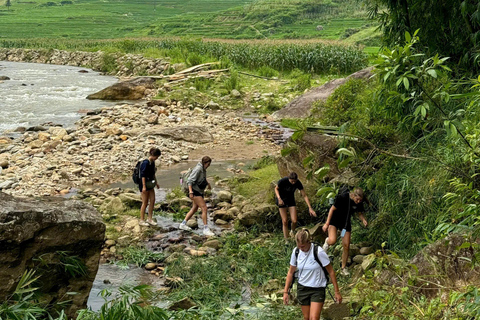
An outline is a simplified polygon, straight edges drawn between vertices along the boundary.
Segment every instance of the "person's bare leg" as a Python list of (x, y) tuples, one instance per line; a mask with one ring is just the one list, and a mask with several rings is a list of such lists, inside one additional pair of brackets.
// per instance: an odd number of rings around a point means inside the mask
[(149, 197), (148, 192), (141, 192), (141, 196), (142, 202), (140, 213), (140, 220), (144, 221), (145, 219), (145, 214), (146, 208), (148, 204), (148, 201)]
[(190, 218), (196, 213), (198, 209), (198, 205), (197, 205), (194, 200), (192, 207), (187, 214), (185, 218), (185, 221), (189, 221)]
[(324, 303), (315, 302), (311, 302), (310, 309), (309, 320), (319, 320), (323, 306)]
[(195, 204), (201, 209), (202, 213), (202, 219), (205, 227), (206, 226), (207, 226), (208, 221), (207, 220), (207, 207), (204, 198), (200, 196), (195, 196), (194, 199)]
[(285, 240), (286, 239), (288, 239), (288, 223), (287, 208), (279, 208), (280, 216), (281, 214), (282, 224), (282, 228)]
[(302, 305), (301, 308), (304, 319), (305, 320), (309, 320), (310, 314), (310, 305)]
[(349, 249), (351, 236), (351, 232), (346, 232), (342, 240), (343, 251), (342, 254), (342, 269), (346, 267), (347, 261), (349, 254)]
[(290, 216), (291, 220), (291, 228), (292, 232), (296, 232), (295, 231), (297, 224), (297, 211), (295, 206), (293, 207), (289, 207)]
[(149, 221), (153, 220), (153, 213), (155, 202), (155, 190), (153, 189), (148, 191), (149, 202), (148, 207), (148, 217)]
[(337, 239), (337, 229), (335, 226), (331, 225), (328, 228), (328, 240), (327, 242), (329, 246), (330, 246), (336, 243)]

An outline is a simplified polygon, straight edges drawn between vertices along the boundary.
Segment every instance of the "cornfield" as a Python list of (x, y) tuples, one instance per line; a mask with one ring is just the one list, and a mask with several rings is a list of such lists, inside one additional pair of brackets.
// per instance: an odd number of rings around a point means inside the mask
[(59, 49), (77, 51), (97, 51), (135, 53), (141, 54), (149, 51), (156, 50), (166, 56), (179, 53), (186, 58), (191, 54), (198, 54), (211, 59), (227, 59), (239, 66), (251, 69), (257, 69), (263, 67), (269, 67), (281, 71), (288, 71), (296, 69), (315, 74), (324, 74), (337, 73), (344, 74), (354, 72), (366, 66), (368, 61), (367, 56), (361, 49), (355, 46), (349, 46), (334, 42), (305, 42), (279, 41), (275, 42), (243, 41), (212, 41), (171, 39), (149, 40), (138, 39), (132, 40), (92, 40), (88, 41), (68, 40), (0, 40), (0, 47), (9, 48), (32, 48)]

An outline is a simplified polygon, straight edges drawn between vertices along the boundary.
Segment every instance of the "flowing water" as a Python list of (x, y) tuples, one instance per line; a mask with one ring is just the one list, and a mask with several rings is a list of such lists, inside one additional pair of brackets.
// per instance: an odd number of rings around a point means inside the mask
[[(87, 95), (96, 92), (117, 82), (115, 77), (101, 75), (97, 72), (87, 69), (77, 67), (0, 61), (0, 76), (8, 76), (10, 80), (0, 80), (0, 134), (13, 130), (20, 126), (29, 127), (49, 122), (62, 125), (66, 127), (73, 126), (74, 122), (80, 118), (82, 110), (88, 110), (97, 109), (103, 106), (115, 104), (114, 103), (96, 100), (86, 100)], [(87, 73), (81, 71), (86, 69)]]

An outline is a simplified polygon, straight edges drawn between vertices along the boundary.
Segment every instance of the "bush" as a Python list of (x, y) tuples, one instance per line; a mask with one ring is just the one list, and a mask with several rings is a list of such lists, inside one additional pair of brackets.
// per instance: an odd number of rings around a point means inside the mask
[(275, 70), (274, 69), (267, 66), (262, 66), (258, 71), (260, 76), (272, 78), (270, 77), (277, 77), (279, 73)]
[(115, 56), (111, 54), (105, 53), (102, 57), (102, 64), (100, 68), (100, 71), (107, 73), (112, 73), (116, 72), (118, 67), (117, 63), (116, 58)]
[(192, 53), (190, 54), (189, 54), (186, 62), (188, 66), (194, 66), (199, 65), (203, 63), (204, 63), (203, 56), (197, 53)]
[(293, 80), (293, 86), (294, 90), (299, 91), (305, 91), (305, 90), (310, 88), (311, 86), (311, 78), (312, 78), (310, 74), (304, 74), (299, 76)]
[(240, 77), (238, 72), (234, 70), (233, 69), (230, 73), (229, 77), (227, 77), (224, 81), (224, 86), (228, 93), (232, 93), (230, 92), (235, 89), (237, 90), (240, 90), (241, 86), (240, 85)]

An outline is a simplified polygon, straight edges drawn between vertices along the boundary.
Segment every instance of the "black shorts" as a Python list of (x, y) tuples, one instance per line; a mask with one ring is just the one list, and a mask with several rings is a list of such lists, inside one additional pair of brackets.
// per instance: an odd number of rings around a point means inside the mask
[(275, 201), (278, 207), (281, 208), (294, 207), (296, 206), (296, 202), (295, 199), (282, 199), (284, 203), (284, 205), (279, 205), (277, 196), (276, 198), (275, 196)]
[(334, 214), (330, 222), (330, 225), (332, 225), (336, 227), (339, 231), (343, 230), (345, 228), (347, 232), (351, 232), (352, 228), (351, 223), (351, 219), (348, 219), (348, 221), (345, 221), (345, 219), (341, 217), (340, 218), (336, 218)]
[(195, 190), (192, 190), (193, 192), (194, 197), (199, 196), (203, 198), (204, 196), (204, 194), (199, 192)]
[[(139, 185), (139, 188), (140, 194), (143, 190), (143, 185), (141, 182)], [(147, 187), (147, 191), (152, 190), (155, 188), (150, 188), (149, 190)]]
[(319, 288), (312, 287), (308, 287), (297, 284), (297, 298), (300, 304), (300, 305), (304, 306), (309, 305), (313, 302), (323, 303), (325, 300), (326, 293), (325, 292), (325, 287), (317, 287)]

